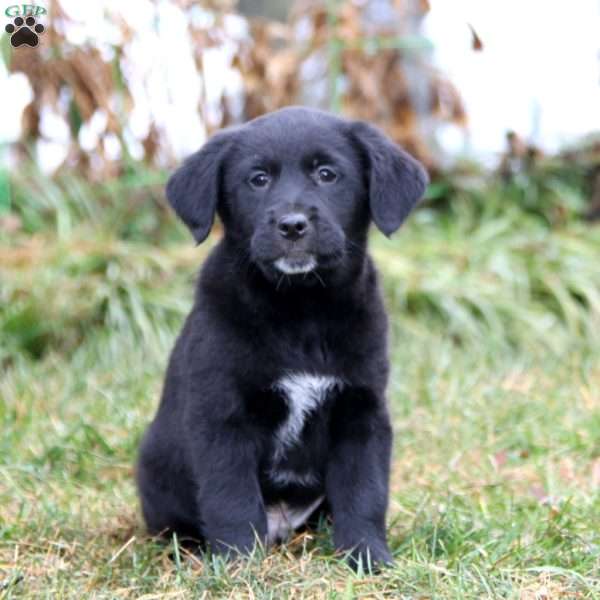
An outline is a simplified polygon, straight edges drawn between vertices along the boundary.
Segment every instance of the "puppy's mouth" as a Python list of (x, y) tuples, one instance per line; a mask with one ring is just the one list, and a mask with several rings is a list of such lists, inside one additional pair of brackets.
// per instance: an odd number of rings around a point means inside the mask
[(306, 274), (314, 270), (317, 266), (317, 261), (313, 255), (309, 254), (301, 257), (285, 256), (281, 257), (274, 261), (273, 266), (279, 271), (287, 275)]

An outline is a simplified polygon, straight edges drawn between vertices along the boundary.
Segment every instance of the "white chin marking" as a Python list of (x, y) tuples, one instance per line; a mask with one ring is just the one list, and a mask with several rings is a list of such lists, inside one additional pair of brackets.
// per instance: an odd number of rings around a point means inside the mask
[(285, 274), (298, 274), (307, 273), (313, 270), (317, 265), (315, 258), (311, 256), (301, 263), (289, 259), (284, 257), (276, 260), (274, 265), (277, 269)]

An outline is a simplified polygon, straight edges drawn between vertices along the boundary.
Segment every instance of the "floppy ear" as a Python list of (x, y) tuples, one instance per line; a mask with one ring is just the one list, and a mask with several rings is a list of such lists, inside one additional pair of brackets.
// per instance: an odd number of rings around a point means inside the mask
[(190, 230), (198, 244), (205, 240), (209, 233), (213, 223), (220, 193), (221, 165), (232, 135), (228, 132), (220, 132), (214, 136), (197, 152), (188, 158), (184, 163), (168, 180), (166, 188), (166, 195), (175, 212)]
[(351, 134), (361, 150), (368, 167), (369, 201), (372, 220), (381, 231), (388, 237), (398, 229), (416, 203), (424, 194), (428, 181), (428, 175), (422, 165), (383, 134), (379, 129), (364, 122), (355, 122), (351, 127)]

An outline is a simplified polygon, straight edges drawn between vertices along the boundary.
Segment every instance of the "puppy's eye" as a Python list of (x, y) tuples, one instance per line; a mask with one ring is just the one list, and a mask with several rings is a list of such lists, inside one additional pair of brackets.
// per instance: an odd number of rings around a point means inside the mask
[(329, 168), (325, 167), (319, 167), (317, 174), (320, 181), (326, 183), (330, 183), (334, 182), (337, 178), (336, 173)]
[(263, 172), (253, 175), (249, 180), (252, 186), (259, 188), (265, 187), (270, 183), (270, 178), (268, 174)]

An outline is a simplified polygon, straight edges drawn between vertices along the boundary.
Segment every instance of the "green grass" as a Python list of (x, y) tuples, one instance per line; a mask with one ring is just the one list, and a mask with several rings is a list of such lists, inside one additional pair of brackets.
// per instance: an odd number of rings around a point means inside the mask
[(354, 575), (334, 553), (326, 523), (319, 531), (297, 536), (288, 545), (228, 564), (214, 558), (191, 556), (174, 541), (163, 546), (144, 534), (132, 480), (137, 443), (156, 406), (168, 352), (192, 297), (194, 273), (212, 243), (197, 248), (166, 213), (154, 179), (149, 179), (150, 202), (122, 206), (125, 183), (102, 189), (75, 180), (48, 185), (34, 179), (28, 187), (17, 181), (14, 206), (23, 228), (0, 241), (0, 598), (460, 598), (570, 599), (600, 597), (600, 279), (599, 275), (600, 232), (570, 217), (560, 224), (504, 198), (498, 185), (476, 192), (490, 203), (461, 197), (450, 210), (421, 209), (392, 242), (373, 235), (372, 250), (380, 267), (391, 318), (393, 367), (389, 395), (396, 433), (389, 517), (389, 539), (397, 565), (379, 576)]

